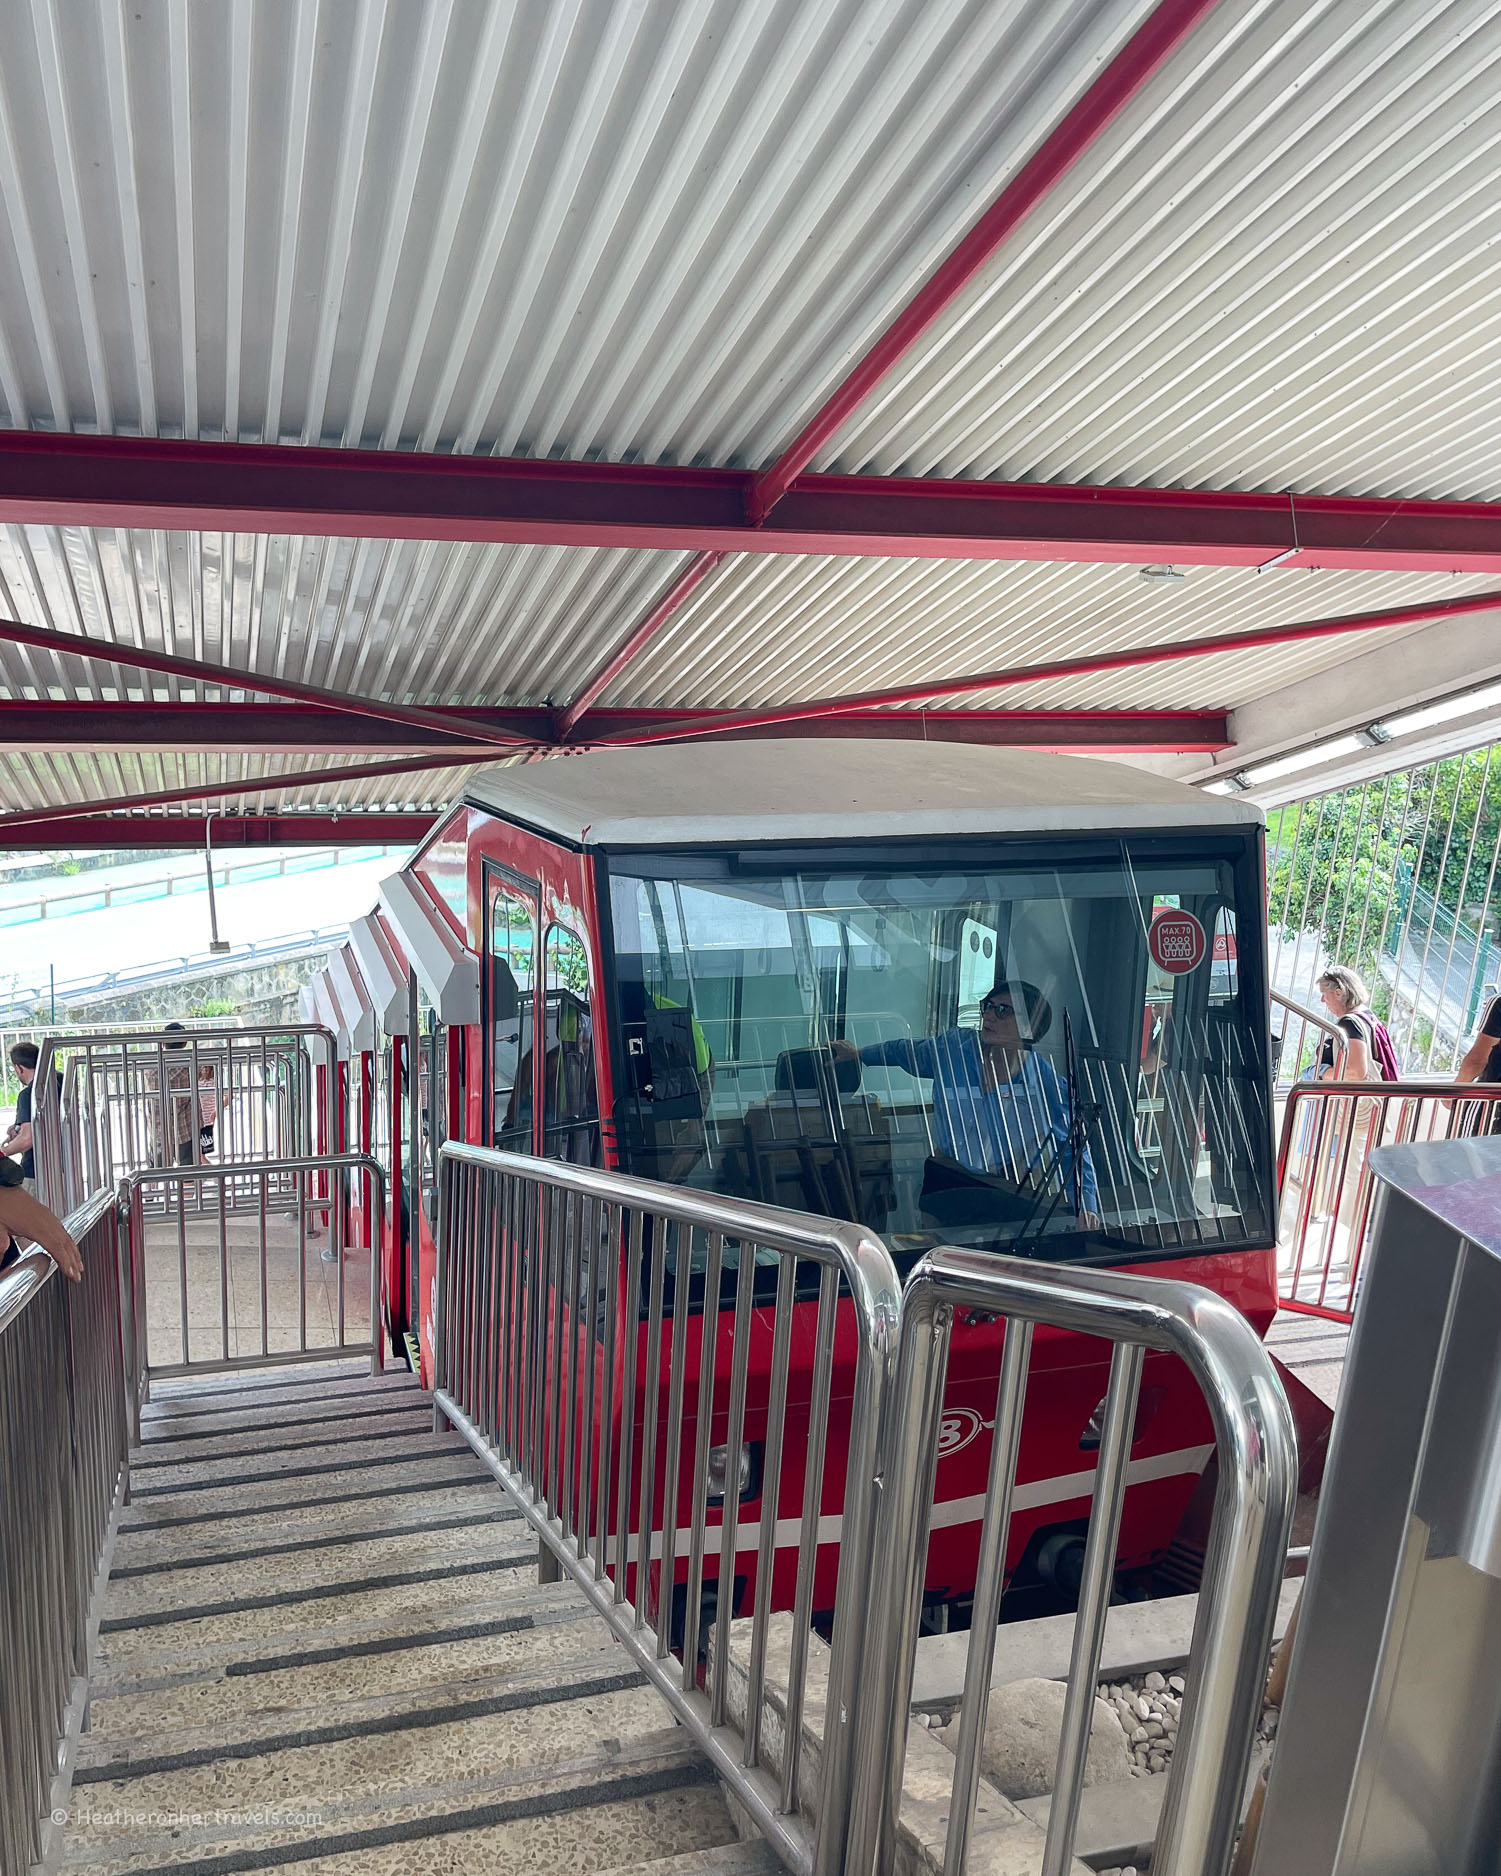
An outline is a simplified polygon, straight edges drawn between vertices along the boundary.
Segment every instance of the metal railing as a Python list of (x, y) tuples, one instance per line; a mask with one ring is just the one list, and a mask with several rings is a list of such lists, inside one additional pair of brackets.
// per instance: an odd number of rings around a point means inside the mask
[(339, 1147), (338, 1065), (333, 1034), (319, 1025), (290, 1023), (252, 1029), (237, 1027), (198, 1028), (168, 1039), (161, 1028), (117, 1030), (80, 1038), (54, 1033), (42, 1041), (33, 1088), (33, 1125), (39, 1193), (58, 1211), (101, 1186), (113, 1187), (135, 1171), (170, 1163), (258, 1163), (298, 1159)]
[[(378, 1266), (385, 1221), (385, 1174), (376, 1159), (363, 1153), (334, 1153), (248, 1164), (138, 1169), (120, 1184), (120, 1205), (128, 1223), (129, 1271), (124, 1290), (128, 1343), (141, 1378), (259, 1368), (368, 1353), (375, 1374), (384, 1366)], [(373, 1225), (361, 1247), (346, 1243), (347, 1195), (342, 1188), (351, 1176), (360, 1184), (359, 1211)], [(368, 1316), (368, 1331), (351, 1339), (351, 1313)], [(357, 1253), (361, 1282), (352, 1289), (346, 1260)], [(148, 1207), (148, 1191), (161, 1201)]]
[[(484, 1460), (791, 1867), (810, 1876), (841, 1869), (853, 1792), (853, 1725), (869, 1609), (876, 1486), (901, 1301), (886, 1247), (861, 1228), (577, 1166), (448, 1142), (440, 1156), (435, 1405)], [(807, 1665), (814, 1607), (832, 1612), (829, 1708), (813, 1822), (797, 1810)], [(772, 1603), (794, 1611), (781, 1767), (774, 1775), (760, 1727)], [(732, 1725), (729, 1712), (730, 1585), (742, 1577), (750, 1624), (744, 1726)], [(819, 1527), (825, 1507), (841, 1518), (836, 1580), (816, 1583), (821, 1538), (827, 1571), (833, 1541)], [(788, 1397), (795, 1318), (799, 1377), (811, 1369), (808, 1393)], [(723, 1514), (739, 1490), (747, 1510)], [(757, 1398), (748, 1414), (753, 1351)]]
[(1457, 1138), (1501, 1130), (1501, 1085), (1416, 1080), (1397, 1082), (1322, 1081), (1296, 1084), (1286, 1093), (1276, 1162), (1279, 1199), (1278, 1295), (1282, 1308), (1344, 1322), (1352, 1321), (1375, 1195), (1375, 1182), (1368, 1166), (1369, 1154), (1378, 1146)]
[(956, 1311), (980, 1311), (1007, 1319), (944, 1860), (946, 1876), (963, 1871), (973, 1823), (1034, 1325), (1048, 1325), (1114, 1343), (1042, 1873), (1055, 1876), (1069, 1869), (1146, 1350), (1181, 1357), (1198, 1383), (1213, 1420), (1219, 1455), (1218, 1487), (1180, 1720), (1151, 1866), (1154, 1876), (1220, 1876), (1229, 1865), (1257, 1721), (1296, 1490), (1297, 1457), (1290, 1414), (1269, 1358), (1245, 1319), (1221, 1298), (1190, 1285), (1152, 1278), (1051, 1268), (986, 1254), (936, 1250), (919, 1263), (906, 1287), (877, 1557), (882, 1573), (872, 1607), (859, 1720), (857, 1788), (878, 1798), (854, 1820), (858, 1829), (880, 1832), (875, 1862), (863, 1841), (852, 1848), (850, 1870), (894, 1869), (912, 1679), (950, 1341)]
[[(1276, 1070), (1274, 1080), (1279, 1095), (1311, 1070), (1316, 1070), (1319, 1055), (1325, 1038), (1333, 1038), (1337, 1048), (1342, 1048), (1347, 1038), (1329, 1014), (1312, 1009), (1273, 989), (1270, 998), (1273, 1009)], [(1280, 1011), (1280, 1025), (1276, 1022)]]
[(32, 1250), (0, 1278), (0, 1610), (0, 1871), (20, 1876), (41, 1859), (65, 1761), (83, 1726), (90, 1627), (105, 1583), (114, 1520), (126, 1493), (130, 1420), (122, 1352), (116, 1199), (105, 1191), (66, 1219), (83, 1255), (84, 1276), (77, 1286), (66, 1282), (44, 1252)]

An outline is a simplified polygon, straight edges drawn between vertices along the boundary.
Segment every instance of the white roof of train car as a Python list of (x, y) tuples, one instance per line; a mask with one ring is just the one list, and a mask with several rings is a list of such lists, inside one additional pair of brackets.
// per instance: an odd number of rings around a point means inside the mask
[(473, 776), (464, 793), (468, 802), (571, 842), (593, 847), (1029, 832), (1162, 829), (1258, 823), (1263, 812), (1245, 799), (1210, 794), (1124, 765), (1023, 749), (844, 738), (831, 740), (781, 739), (603, 751), (540, 763), (489, 768)]

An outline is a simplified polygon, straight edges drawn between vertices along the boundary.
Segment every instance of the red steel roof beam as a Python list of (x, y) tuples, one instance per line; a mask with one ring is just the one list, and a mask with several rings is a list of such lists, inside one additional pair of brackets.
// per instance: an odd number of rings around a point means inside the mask
[(825, 719), (934, 701), (943, 697), (1180, 660), (1384, 628), (1488, 610), (1501, 610), (1501, 592), (1491, 592), (1336, 618), (1301, 622), (1254, 632), (1208, 636), (1008, 668), (989, 672), (821, 699), (760, 711), (723, 713), (711, 719), (704, 716), (647, 734), (610, 737), (610, 742), (655, 743), (701, 735), (710, 723), (716, 733), (744, 732), (813, 719)]
[[(435, 819), (429, 814), (351, 812), (343, 814), (213, 815), (211, 824), (215, 851), (225, 848), (305, 846), (415, 845), (431, 831)], [(205, 815), (100, 815), (39, 821), (14, 832), (5, 843), (8, 850), (27, 852), (94, 849), (202, 850), (211, 818)]]
[(167, 654), (0, 618), (0, 639), (94, 662), (111, 663), (231, 689), (272, 696), (343, 714), (435, 730), (456, 742), (461, 739), (508, 751), (525, 739), (464, 716), (441, 715), (420, 706), (406, 706), (338, 692), (199, 659)]
[(0, 430), (0, 521), (57, 525), (292, 532), (345, 537), (701, 551), (1121, 564), (1170, 563), (1232, 567), (1278, 564), (1348, 570), (1501, 573), (1501, 503), (1298, 496), (1296, 559), (1287, 494), (803, 474), (759, 530), (745, 520), (752, 475), (741, 470), (680, 470), (632, 464), (563, 463), (265, 445), (231, 445)]
[(655, 606), (611, 657), (602, 664), (561, 714), (558, 723), (557, 741), (565, 743), (583, 715), (603, 692), (624, 670), (667, 621), (726, 557), (722, 551), (709, 551), (696, 554)]
[(1216, 0), (1163, 0), (1095, 79), (888, 329), (877, 339), (772, 466), (756, 479), (750, 498), (751, 521), (758, 526), (811, 461), (920, 338), (985, 267), (1017, 227), (1108, 128), (1200, 20), (1211, 10)]
[(127, 811), (207, 799), (240, 799), (252, 795), (316, 786), (323, 782), (346, 782), (445, 770), (490, 757), (491, 750), (460, 750), (414, 759), (320, 769), (293, 774), (196, 785), (18, 810), (0, 814), (0, 848), (8, 832), (42, 821), (65, 820), (83, 816)]
[[(747, 520), (758, 528), (813, 457), (990, 260), (1033, 208), (1102, 134), (1194, 26), (1214, 6), (1216, 0), (1159, 0), (1159, 4), (1098, 76), (889, 327), (869, 349), (771, 467), (755, 477), (747, 497)], [(719, 560), (702, 553), (635, 631), (578, 694), (559, 720), (559, 741), (566, 741), (590, 706), (645, 647)]]
[[(435, 753), (453, 758), (451, 742), (431, 732), (366, 721), (307, 706), (236, 702), (144, 704), (104, 701), (0, 700), (0, 750), (104, 751), (163, 750), (229, 753), (366, 754)], [(678, 709), (597, 709), (590, 714), (591, 732), (605, 741), (698, 723), (700, 740), (781, 734), (812, 736), (828, 734), (1050, 747), (1210, 750), (1228, 746), (1223, 710), (873, 710), (759, 730), (717, 729), (717, 720), (737, 713)], [(539, 706), (491, 713), (520, 735), (549, 736), (552, 712)], [(471, 755), (486, 758), (497, 752), (476, 748)]]

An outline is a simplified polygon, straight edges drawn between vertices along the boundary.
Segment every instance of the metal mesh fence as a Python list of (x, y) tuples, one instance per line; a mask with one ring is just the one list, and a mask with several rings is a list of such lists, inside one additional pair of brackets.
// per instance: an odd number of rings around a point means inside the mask
[[(1501, 929), (1498, 925), (1497, 862), (1501, 849), (1501, 743), (1358, 784), (1276, 809), (1268, 818), (1268, 908), (1273, 988), (1299, 1004), (1319, 1008), (1318, 976), (1334, 963), (1355, 969), (1369, 986), (1373, 1009), (1388, 1024), (1405, 1076), (1452, 1073), (1501, 984)], [(1294, 1080), (1312, 1064), (1322, 1037), (1310, 1027), (1299, 1039), (1280, 1065), (1280, 1080)]]

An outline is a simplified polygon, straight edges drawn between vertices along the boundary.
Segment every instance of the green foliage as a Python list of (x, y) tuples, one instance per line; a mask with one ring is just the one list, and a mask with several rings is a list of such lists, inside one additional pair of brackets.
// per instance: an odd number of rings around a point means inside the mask
[(205, 1019), (237, 1015), (239, 1006), (235, 1000), (223, 998), (208, 998), (192, 1005), (189, 1014), (194, 1018)]
[(1311, 801), (1281, 808), (1268, 817), (1268, 902), (1270, 927), (1292, 942), (1300, 931), (1319, 933), (1326, 955), (1361, 972), (1375, 987), (1381, 950), (1392, 951), (1407, 918), (1414, 881), (1444, 909), (1474, 926), (1480, 920), (1490, 884), (1491, 859), (1501, 838), (1501, 765), (1483, 748), (1407, 774), (1389, 776)]

